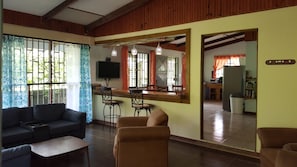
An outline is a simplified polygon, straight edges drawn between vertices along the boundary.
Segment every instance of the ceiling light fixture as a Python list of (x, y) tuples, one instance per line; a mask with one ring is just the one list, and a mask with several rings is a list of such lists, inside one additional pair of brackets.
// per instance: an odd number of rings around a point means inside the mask
[(136, 50), (135, 45), (133, 45), (133, 48), (131, 50), (131, 54), (135, 56), (136, 54), (137, 56), (137, 48)]
[(117, 55), (117, 51), (114, 46), (111, 52), (111, 56), (114, 57), (118, 56)]
[(162, 46), (161, 48), (160, 43), (158, 43), (158, 45), (155, 50), (156, 55), (162, 55)]

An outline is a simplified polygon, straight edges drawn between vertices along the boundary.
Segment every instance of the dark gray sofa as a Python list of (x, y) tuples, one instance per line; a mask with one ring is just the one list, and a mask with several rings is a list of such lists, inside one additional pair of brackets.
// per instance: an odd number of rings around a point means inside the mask
[(30, 145), (21, 145), (19, 146), (13, 147), (1, 150), (2, 154), (2, 167), (30, 167), (31, 165), (31, 149)]
[(81, 138), (85, 138), (86, 117), (86, 113), (76, 111), (66, 108), (65, 104), (61, 103), (56, 104), (48, 104), (36, 105), (33, 107), (15, 108), (17, 107), (12, 108), (2, 109), (2, 147), (10, 147), (22, 144), (27, 144), (42, 141), (47, 139), (69, 135)]

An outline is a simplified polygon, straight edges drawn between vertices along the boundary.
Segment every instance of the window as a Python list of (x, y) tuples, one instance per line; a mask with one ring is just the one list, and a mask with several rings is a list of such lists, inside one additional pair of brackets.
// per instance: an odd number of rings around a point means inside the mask
[(32, 106), (36, 104), (61, 103), (66, 103), (66, 66), (65, 47), (65, 43), (38, 39), (26, 38), (25, 42), (26, 48), (25, 50), (27, 59), (27, 80), (29, 95), (29, 106)]
[[(149, 64), (149, 54), (147, 53), (138, 53), (138, 54), (134, 56), (130, 53), (128, 55), (128, 80), (129, 82), (128, 87), (139, 87), (143, 88), (148, 86), (150, 81), (149, 82), (150, 75), (153, 75), (153, 73), (149, 73)], [(181, 84), (181, 77), (180, 70), (181, 66), (179, 57), (169, 56), (170, 57), (164, 56), (162, 56), (166, 58), (165, 59), (164, 63), (166, 64), (165, 72), (164, 83), (169, 87), (167, 88), (171, 89), (171, 85), (174, 85)]]
[(13, 107), (19, 107), (32, 106), (38, 104), (65, 103), (66, 107), (74, 110), (87, 113), (87, 122), (91, 122), (92, 118), (91, 78), (90, 77), (90, 50), (89, 45), (83, 44), (75, 44), (51, 41), (49, 40), (37, 39), (7, 35), (3, 35), (2, 60), (2, 98), (3, 96), (2, 105), (4, 108)]
[[(231, 58), (227, 60), (227, 62), (223, 65), (226, 66), (239, 66), (240, 64), (239, 57), (234, 57), (236, 58)], [(224, 77), (223, 76), (223, 69), (224, 69), (222, 66), (221, 68), (216, 70), (216, 78)]]
[(240, 54), (238, 55), (233, 55), (219, 56), (215, 56), (214, 59), (215, 59), (214, 66), (214, 72), (212, 77), (214, 78), (218, 78), (223, 77), (223, 67), (226, 66), (239, 66), (240, 64), (240, 59), (241, 57), (245, 57), (245, 55), (244, 54)]
[(148, 62), (149, 54), (145, 53), (138, 53), (138, 54), (134, 56), (130, 53), (129, 52), (128, 59), (128, 69), (129, 87), (145, 87), (148, 85), (149, 71), (149, 64)]
[(180, 78), (179, 75), (179, 58), (175, 57), (168, 57), (167, 60), (167, 84), (171, 90), (171, 85), (178, 85), (180, 84), (179, 79)]

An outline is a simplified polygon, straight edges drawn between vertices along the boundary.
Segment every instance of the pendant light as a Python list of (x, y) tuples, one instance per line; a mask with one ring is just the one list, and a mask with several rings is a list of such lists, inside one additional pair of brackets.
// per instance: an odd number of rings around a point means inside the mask
[(136, 50), (135, 46), (134, 44), (132, 50), (131, 48), (131, 53), (133, 56), (137, 55), (137, 48)]
[(118, 56), (117, 55), (117, 51), (114, 46), (111, 52), (111, 56), (114, 57)]
[(162, 55), (162, 46), (161, 48), (160, 43), (158, 43), (158, 45), (155, 50), (156, 55)]

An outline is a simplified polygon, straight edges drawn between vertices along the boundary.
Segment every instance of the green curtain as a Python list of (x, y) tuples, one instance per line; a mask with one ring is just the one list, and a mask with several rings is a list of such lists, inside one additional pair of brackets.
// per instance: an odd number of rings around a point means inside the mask
[(79, 107), (81, 112), (86, 112), (87, 116), (87, 121), (89, 124), (92, 120), (92, 95), (91, 86), (90, 67), (90, 49), (88, 45), (81, 45), (80, 66), (80, 78), (81, 76), (80, 83), (80, 97), (79, 99), (80, 103)]
[(2, 42), (2, 108), (15, 107), (23, 107), (28, 106), (28, 94), (27, 87), (26, 66), (25, 45), (25, 41), (23, 37), (18, 37), (10, 35), (3, 35)]

